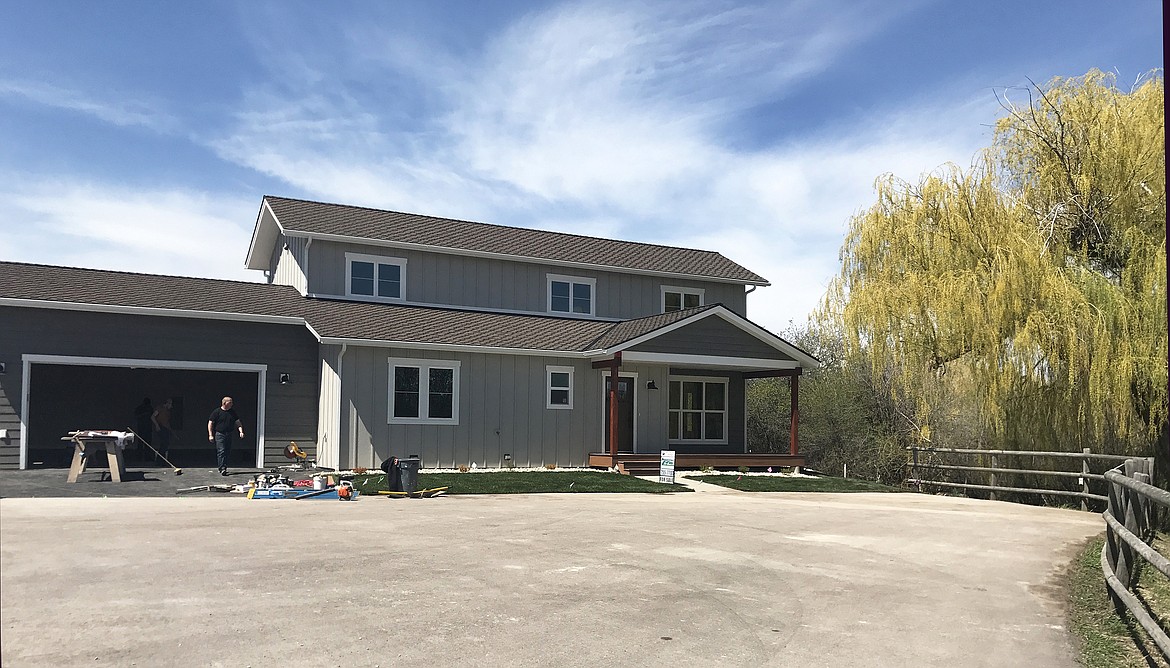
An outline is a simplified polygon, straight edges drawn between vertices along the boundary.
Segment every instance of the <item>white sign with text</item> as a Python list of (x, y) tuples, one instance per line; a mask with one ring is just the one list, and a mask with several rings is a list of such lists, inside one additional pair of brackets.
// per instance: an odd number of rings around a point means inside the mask
[(673, 484), (675, 477), (675, 451), (665, 451), (661, 451), (660, 468), (660, 483), (666, 483)]

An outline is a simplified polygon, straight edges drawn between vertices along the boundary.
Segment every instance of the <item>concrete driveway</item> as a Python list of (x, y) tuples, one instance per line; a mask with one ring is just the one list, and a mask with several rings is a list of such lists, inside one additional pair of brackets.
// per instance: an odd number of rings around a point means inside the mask
[(668, 495), (559, 495), (447, 497), (427, 500), (265, 501), (228, 498), (0, 499), (0, 647), (4, 666), (749, 666), (1074, 666), (1075, 653), (1064, 623), (1059, 577), (1079, 542), (1103, 530), (1099, 517), (1088, 513), (911, 494), (779, 494), (699, 493)]

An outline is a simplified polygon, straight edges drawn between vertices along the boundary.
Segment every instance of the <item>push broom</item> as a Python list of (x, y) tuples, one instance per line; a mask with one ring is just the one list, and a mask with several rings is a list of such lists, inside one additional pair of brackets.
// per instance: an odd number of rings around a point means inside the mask
[(145, 445), (149, 448), (165, 462), (173, 468), (174, 475), (179, 476), (183, 474), (182, 469), (176, 466), (157, 450), (147, 441), (127, 426), (126, 430), (134, 435), (139, 442)]

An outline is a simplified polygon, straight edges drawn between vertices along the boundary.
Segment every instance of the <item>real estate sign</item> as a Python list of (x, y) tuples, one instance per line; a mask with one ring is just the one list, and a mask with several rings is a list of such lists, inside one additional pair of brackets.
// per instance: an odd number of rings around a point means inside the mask
[(661, 451), (660, 468), (660, 482), (673, 484), (675, 476), (675, 451), (665, 451)]

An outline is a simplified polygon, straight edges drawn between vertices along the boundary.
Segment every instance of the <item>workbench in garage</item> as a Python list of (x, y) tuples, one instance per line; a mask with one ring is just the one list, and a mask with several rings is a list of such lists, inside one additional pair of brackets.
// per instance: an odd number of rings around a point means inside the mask
[(123, 432), (104, 430), (87, 430), (72, 432), (61, 440), (74, 442), (74, 453), (67, 480), (68, 483), (76, 483), (79, 475), (85, 472), (89, 459), (101, 452), (105, 452), (108, 460), (111, 482), (121, 483), (125, 468), (123, 451), (134, 435)]

